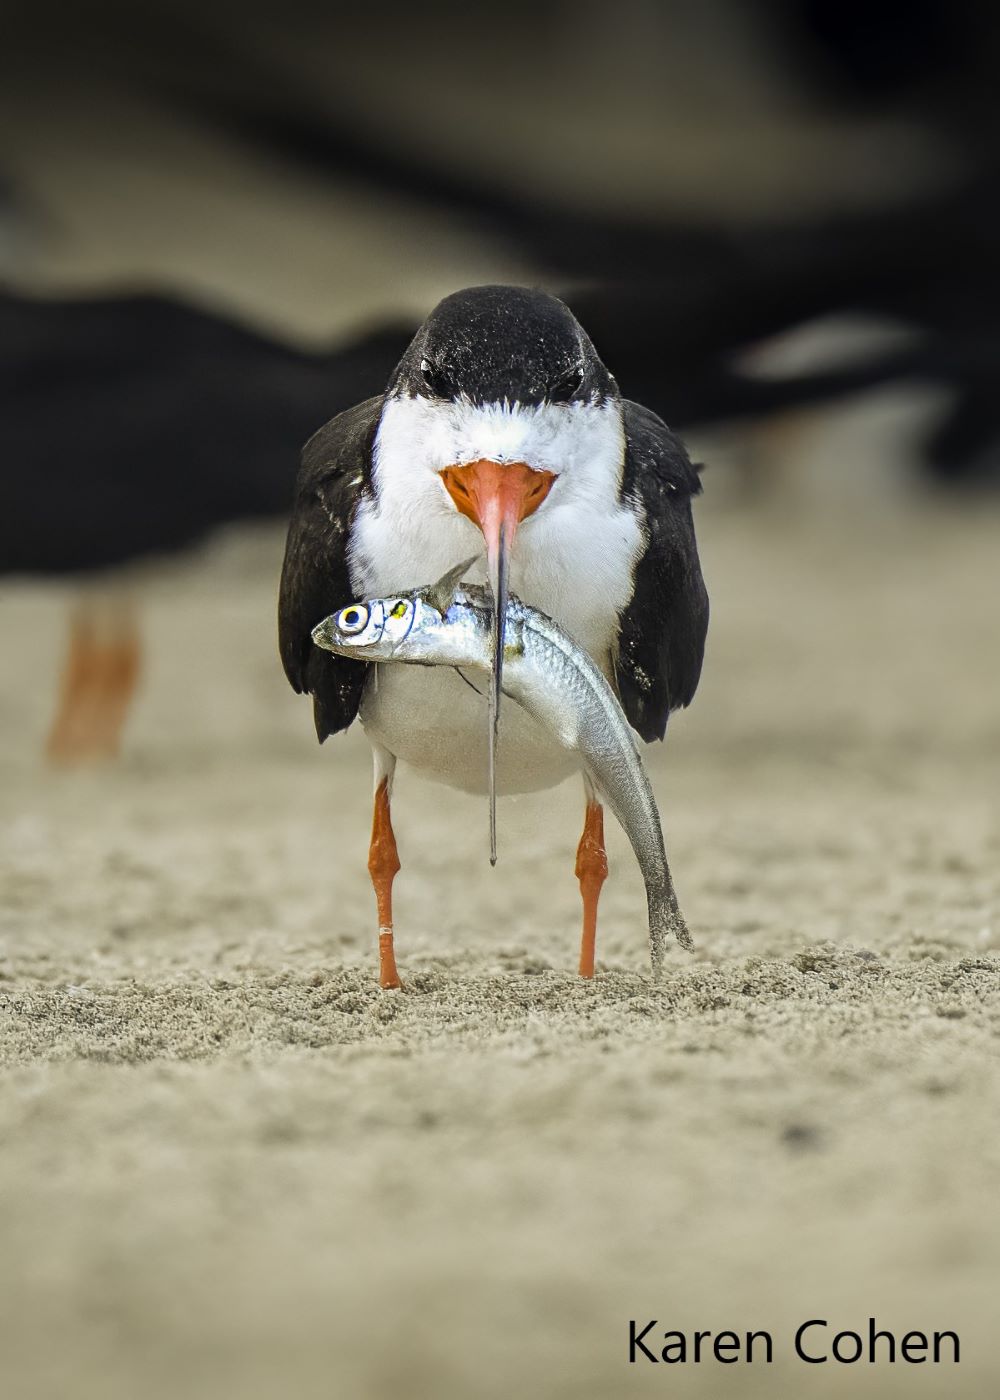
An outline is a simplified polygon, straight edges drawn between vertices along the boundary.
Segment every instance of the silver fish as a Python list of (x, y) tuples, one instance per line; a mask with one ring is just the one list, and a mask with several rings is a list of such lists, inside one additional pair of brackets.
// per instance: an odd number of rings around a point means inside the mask
[[(620, 822), (636, 855), (645, 882), (653, 974), (660, 975), (666, 938), (671, 935), (687, 950), (694, 946), (673, 889), (656, 802), (638, 750), (635, 736), (607, 679), (591, 658), (553, 620), (510, 595), (506, 611), (503, 692), (526, 710), (563, 747), (578, 752), (583, 769)], [(311, 633), (316, 646), (357, 659), (493, 671), (495, 634), (493, 601), (487, 588), (459, 583), (471, 564), (465, 563), (434, 584), (403, 595), (351, 604), (326, 618)]]

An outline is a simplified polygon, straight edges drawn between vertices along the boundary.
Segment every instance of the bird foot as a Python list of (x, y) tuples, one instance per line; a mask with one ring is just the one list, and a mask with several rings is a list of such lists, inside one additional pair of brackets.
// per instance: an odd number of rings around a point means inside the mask
[(587, 806), (584, 830), (578, 847), (575, 873), (579, 881), (583, 903), (583, 925), (579, 966), (580, 977), (590, 979), (594, 977), (598, 903), (602, 887), (608, 873), (608, 864), (604, 845), (603, 822), (603, 808), (595, 801), (590, 801)]
[(379, 956), (380, 970), (379, 981), (381, 989), (403, 989), (403, 984), (398, 972), (395, 961), (393, 935), (392, 929), (381, 928), (379, 932)]

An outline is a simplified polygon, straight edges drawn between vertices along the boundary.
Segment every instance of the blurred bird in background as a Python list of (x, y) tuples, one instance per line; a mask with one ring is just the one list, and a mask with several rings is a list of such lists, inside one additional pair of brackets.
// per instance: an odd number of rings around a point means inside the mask
[[(0, 563), (6, 573), (72, 573), (119, 596), (121, 565), (190, 545), (224, 522), (288, 513), (298, 444), (345, 407), (380, 391), (428, 308), (457, 286), (496, 281), (545, 286), (569, 302), (623, 389), (684, 432), (735, 423), (777, 458), (780, 428), (805, 410), (895, 383), (938, 388), (942, 407), (924, 431), (919, 453), (928, 480), (984, 489), (1000, 482), (998, 277), (1000, 130), (995, 78), (1000, 51), (997, 11), (967, 1), (870, 4), (783, 0), (750, 9), (730, 0), (690, 5), (549, 0), (529, 5), (352, 8), (166, 0), (142, 10), (111, 2), (80, 8), (43, 1), (9, 7), (0, 67), (0, 454), (5, 474)], [(50, 751), (62, 759), (114, 752), (139, 668), (138, 632), (125, 605), (78, 612)], [(829, 335), (799, 335), (839, 317), (856, 328), (835, 356)], [(503, 104), (483, 103), (483, 91), (506, 93)]]

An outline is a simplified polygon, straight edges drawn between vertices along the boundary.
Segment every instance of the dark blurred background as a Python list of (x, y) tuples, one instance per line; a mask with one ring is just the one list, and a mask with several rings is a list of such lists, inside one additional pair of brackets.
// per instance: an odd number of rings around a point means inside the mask
[(1000, 483), (1000, 364), (998, 8), (963, 0), (757, 0), (575, 0), (470, 4), (341, 6), (307, 0), (68, 4), (7, 4), (0, 61), (0, 448), (4, 481), (0, 555), (5, 572), (87, 570), (188, 544), (221, 522), (285, 512), (300, 442), (336, 411), (380, 389), (414, 326), (441, 294), (473, 282), (501, 280), (541, 284), (566, 296), (630, 396), (646, 401), (686, 434), (727, 431), (737, 475), (752, 492), (793, 492), (804, 411), (842, 407), (887, 386), (925, 395), (893, 489), (984, 489)]

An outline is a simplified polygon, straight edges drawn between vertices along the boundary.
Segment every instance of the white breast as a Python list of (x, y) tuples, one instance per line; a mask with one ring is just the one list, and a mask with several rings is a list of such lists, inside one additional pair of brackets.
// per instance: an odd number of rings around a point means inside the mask
[[(488, 776), (488, 711), (483, 674), (468, 673), (482, 693), (472, 689), (453, 669), (384, 664), (376, 667), (362, 698), (361, 720), (369, 737), (426, 776), (473, 793), (486, 792)], [(574, 755), (558, 746), (519, 706), (505, 697), (501, 707), (497, 784), (500, 794), (541, 790), (561, 781), (580, 766)]]
[[(466, 558), (482, 558), (467, 577), (480, 583), (485, 578), (484, 543), (477, 526), (456, 511), (437, 473), (444, 467), (477, 460), (518, 461), (559, 473), (543, 506), (520, 526), (511, 558), (510, 587), (519, 598), (555, 619), (607, 669), (622, 612), (631, 597), (634, 565), (644, 543), (641, 522), (618, 501), (625, 439), (618, 406), (582, 404), (537, 406), (445, 404), (420, 398), (400, 398), (388, 401), (376, 440), (374, 471), (377, 501), (364, 501), (356, 518), (350, 557), (352, 585), (359, 596), (382, 596), (433, 582)], [(367, 731), (383, 746), (431, 776), (471, 790), (483, 790), (486, 777), (486, 703), (452, 671), (396, 665), (380, 667), (365, 695), (360, 716)], [(499, 764), (502, 791), (527, 791), (558, 782), (575, 766), (512, 701), (502, 706)]]

